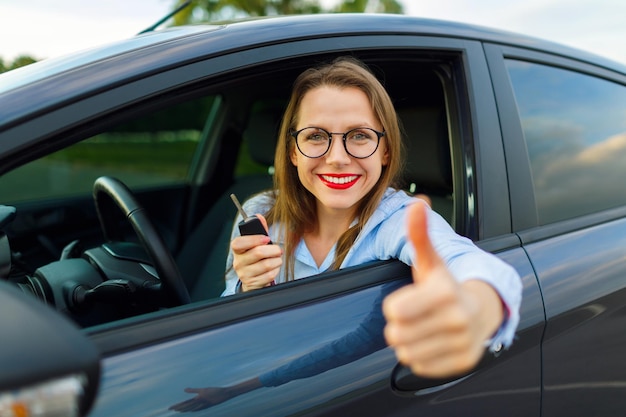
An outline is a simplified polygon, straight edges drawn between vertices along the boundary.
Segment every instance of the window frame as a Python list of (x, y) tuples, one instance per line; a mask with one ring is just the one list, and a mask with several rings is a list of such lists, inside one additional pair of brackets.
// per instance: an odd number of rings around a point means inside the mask
[[(460, 56), (453, 78), (454, 85), (448, 94), (462, 94), (458, 100), (449, 95), (445, 98), (460, 123), (455, 133), (460, 136), (453, 140), (462, 141), (463, 154), (458, 156), (456, 164), (471, 162), (474, 167), (474, 137), (488, 124), (493, 129), (493, 123), (475, 122), (476, 117), (482, 117), (484, 100), (475, 101), (473, 91), (490, 82), (485, 74), (486, 65), (479, 42), (455, 39), (417, 36), (350, 36), (338, 38), (346, 42), (338, 42), (336, 38), (289, 42), (283, 45), (273, 45), (257, 49), (268, 49), (273, 52), (263, 59), (254, 56), (248, 58), (248, 51), (244, 51), (246, 59), (238, 58), (238, 54), (215, 57), (186, 67), (174, 69), (133, 82), (138, 88), (127, 85), (123, 89), (133, 90), (146, 99), (151, 99), (162, 79), (177, 80), (176, 90), (206, 85), (210, 79), (223, 79), (224, 73), (205, 69), (215, 67), (214, 62), (222, 62), (219, 66), (223, 68), (226, 62), (236, 59), (237, 65), (227, 71), (234, 74), (248, 66), (269, 64), (273, 60), (277, 61), (275, 65), (312, 54), (321, 56), (356, 50), (363, 53), (379, 51), (388, 55), (388, 48), (393, 46), (397, 54), (402, 50), (443, 52)], [(188, 315), (184, 311), (201, 311), (212, 316), (222, 309), (222, 303), (226, 304), (223, 308), (234, 311), (227, 321), (236, 321), (246, 318), (248, 307), (260, 303), (258, 314), (293, 305), (293, 297), (286, 297), (287, 291), (278, 291), (274, 294), (267, 294), (266, 302), (261, 304), (260, 297), (230, 302), (210, 300), (190, 307), (184, 306), (158, 313), (113, 323), (87, 331), (103, 342), (98, 342), (105, 351), (131, 348), (132, 345), (150, 343), (154, 336), (152, 331), (140, 332), (132, 341), (126, 335), (131, 329), (160, 327), (161, 337), (169, 337), (206, 328), (210, 324), (201, 320), (188, 321), (181, 318), (180, 322), (188, 323), (183, 327), (174, 326), (165, 335), (161, 323), (180, 320), (174, 318)], [(339, 271), (346, 286), (334, 287), (340, 281), (323, 277), (324, 281), (333, 285), (320, 284), (319, 289), (309, 294), (307, 300), (321, 300), (333, 294), (362, 288), (363, 283), (354, 271)], [(479, 208), (469, 221), (476, 223), (472, 226), (466, 226), (476, 240), (485, 234), (480, 228), (490, 226), (478, 221)], [(100, 102), (103, 97), (94, 97), (58, 110), (64, 114), (74, 107), (98, 111), (97, 107), (86, 105), (91, 101)], [(492, 160), (501, 160), (502, 151), (484, 148), (481, 155)], [(480, 207), (481, 201), (489, 201), (492, 191), (478, 188), (476, 204)], [(376, 285), (387, 281), (386, 273), (374, 273), (370, 285)], [(485, 173), (476, 170), (475, 178), (469, 177), (470, 187), (476, 188), (474, 181)], [(507, 196), (495, 192), (494, 198), (505, 201)], [(101, 92), (102, 96), (115, 95), (116, 91)], [(172, 97), (175, 85), (167, 84)], [(490, 111), (495, 112), (495, 104), (490, 100)], [(389, 268), (395, 270), (396, 266), (382, 266), (382, 270)], [(489, 233), (501, 233), (504, 229), (500, 228)], [(201, 175), (207, 171), (199, 167), (198, 173)], [(460, 176), (466, 181), (465, 172), (459, 172)], [(196, 183), (202, 182), (203, 178), (193, 178)], [(202, 69), (206, 71), (200, 76), (196, 73)], [(294, 286), (301, 286), (303, 282), (295, 282)], [(233, 308), (243, 303), (245, 308)], [(484, 207), (485, 212), (489, 213), (490, 207)], [(505, 230), (509, 231), (506, 221)], [(501, 140), (496, 136), (496, 143)]]

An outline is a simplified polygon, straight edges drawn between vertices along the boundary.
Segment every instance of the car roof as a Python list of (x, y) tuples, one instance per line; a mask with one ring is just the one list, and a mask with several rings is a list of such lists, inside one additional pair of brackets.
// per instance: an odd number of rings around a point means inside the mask
[[(252, 48), (257, 46), (303, 39), (352, 35), (416, 35), (461, 38), (529, 48), (599, 65), (626, 75), (626, 67), (601, 57), (575, 49), (529, 36), (463, 23), (392, 14), (314, 14), (310, 15), (278, 16), (244, 20), (222, 24), (179, 26), (142, 34), (120, 41), (57, 58), (44, 60), (0, 75), (0, 99), (11, 100), (12, 105), (0, 110), (0, 119), (6, 122), (20, 117), (27, 108), (33, 109), (39, 107), (33, 100), (38, 101), (42, 108), (49, 104), (61, 102), (80, 91), (80, 86), (66, 81), (71, 79), (76, 80), (82, 71), (89, 76), (89, 84), (81, 86), (92, 90), (115, 84), (121, 80), (159, 69), (178, 66), (219, 53)], [(92, 69), (94, 65), (99, 65), (97, 73)], [(40, 88), (45, 80), (45, 88)]]
[(13, 89), (86, 65), (100, 61), (135, 50), (170, 41), (174, 39), (188, 36), (197, 33), (220, 29), (216, 26), (179, 26), (159, 31), (150, 32), (129, 38), (61, 56), (42, 60), (32, 64), (5, 73), (0, 76), (0, 94)]

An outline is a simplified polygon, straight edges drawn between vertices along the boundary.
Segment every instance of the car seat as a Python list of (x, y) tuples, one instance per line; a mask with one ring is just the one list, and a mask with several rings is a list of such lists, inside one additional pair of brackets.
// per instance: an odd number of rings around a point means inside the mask
[(446, 114), (444, 108), (439, 106), (417, 106), (398, 109), (398, 114), (404, 136), (406, 156), (406, 163), (402, 179), (402, 188), (411, 194), (423, 193), (428, 195), (432, 202), (432, 208), (444, 217), (454, 227), (454, 212), (453, 189), (450, 147)]
[(202, 220), (190, 235), (176, 258), (181, 273), (189, 291), (192, 302), (195, 301), (219, 297), (224, 289), (224, 270), (233, 225), (237, 212), (230, 197), (231, 192), (235, 194), (242, 203), (255, 194), (271, 188), (273, 184), (273, 160), (279, 124), (284, 110), (282, 101), (267, 101), (254, 104), (250, 116), (242, 137), (253, 161), (266, 167), (266, 171), (260, 174), (239, 176), (211, 207)]

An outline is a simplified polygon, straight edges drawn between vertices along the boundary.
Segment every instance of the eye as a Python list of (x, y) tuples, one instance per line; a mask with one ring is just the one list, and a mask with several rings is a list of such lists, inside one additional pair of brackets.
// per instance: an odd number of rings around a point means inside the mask
[(328, 136), (325, 132), (318, 130), (315, 130), (311, 131), (307, 131), (305, 137), (306, 140), (310, 142), (325, 142), (328, 140)]
[(357, 142), (364, 142), (372, 140), (373, 136), (373, 133), (368, 130), (364, 129), (355, 129), (357, 130), (353, 130), (348, 133), (347, 137), (350, 141)]

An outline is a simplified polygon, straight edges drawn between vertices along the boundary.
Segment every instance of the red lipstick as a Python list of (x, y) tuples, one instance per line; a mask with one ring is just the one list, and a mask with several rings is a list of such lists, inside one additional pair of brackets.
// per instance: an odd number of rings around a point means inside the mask
[(340, 190), (347, 189), (351, 187), (356, 184), (360, 177), (360, 175), (350, 174), (319, 174), (318, 177), (324, 184), (330, 188)]

